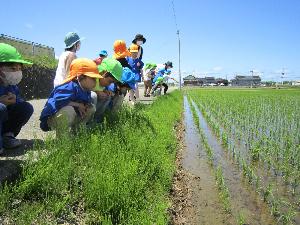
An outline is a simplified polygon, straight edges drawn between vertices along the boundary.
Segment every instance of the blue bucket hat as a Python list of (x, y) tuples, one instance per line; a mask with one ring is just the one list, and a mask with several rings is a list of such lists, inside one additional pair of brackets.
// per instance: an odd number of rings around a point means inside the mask
[(64, 42), (65, 42), (66, 46), (65, 48), (70, 48), (78, 42), (84, 40), (84, 38), (80, 38), (78, 34), (74, 32), (70, 32), (66, 34)]
[(130, 88), (131, 89), (135, 90), (135, 83), (136, 83), (135, 79), (135, 75), (129, 68), (125, 67), (124, 66), (123, 71), (121, 81), (123, 84), (127, 84)]
[(108, 54), (106, 50), (101, 50), (99, 54), (100, 55), (102, 55), (107, 56)]

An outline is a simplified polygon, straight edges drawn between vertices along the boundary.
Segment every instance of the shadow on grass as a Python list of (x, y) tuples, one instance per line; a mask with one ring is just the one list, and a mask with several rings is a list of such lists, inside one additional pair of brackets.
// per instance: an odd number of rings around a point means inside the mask
[(22, 160), (0, 160), (0, 185), (1, 187), (4, 182), (12, 182), (18, 178), (22, 170)]
[(17, 148), (11, 149), (5, 149), (3, 153), (3, 154), (0, 155), (0, 185), (5, 182), (12, 182), (16, 180), (20, 175), (22, 170), (22, 164), (24, 161), (24, 155), (29, 151), (33, 149), (35, 145), (43, 145), (44, 141), (37, 139), (28, 140), (26, 139), (21, 139), (23, 145)]
[(34, 145), (43, 145), (44, 143), (44, 141), (40, 139), (30, 139), (32, 140), (24, 139), (20, 139), (22, 143), (22, 146), (12, 149), (5, 149), (3, 153), (3, 154), (0, 155), (0, 159), (3, 157), (15, 157), (24, 155), (28, 151), (33, 149)]

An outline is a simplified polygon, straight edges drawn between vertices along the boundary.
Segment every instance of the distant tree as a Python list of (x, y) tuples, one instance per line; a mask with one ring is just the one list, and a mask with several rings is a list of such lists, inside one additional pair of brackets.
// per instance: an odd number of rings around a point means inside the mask
[(292, 85), (292, 81), (283, 81), (283, 85)]
[(272, 86), (276, 86), (276, 82), (272, 81), (268, 81), (264, 82), (266, 86), (271, 87)]

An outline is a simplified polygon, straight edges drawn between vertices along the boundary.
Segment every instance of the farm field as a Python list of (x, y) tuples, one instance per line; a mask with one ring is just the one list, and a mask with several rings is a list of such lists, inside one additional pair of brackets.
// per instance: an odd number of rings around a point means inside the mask
[(300, 224), (300, 89), (262, 89), (194, 88), (175, 91), (167, 95), (159, 97), (150, 105), (139, 104), (132, 108), (126, 107), (117, 114), (107, 116), (103, 124), (87, 129), (80, 130), (76, 135), (58, 140), (50, 136), (42, 143), (37, 143), (29, 153), (29, 158), (23, 166), (23, 170), (19, 179), (13, 183), (2, 185), (0, 192), (0, 224), (196, 224), (249, 224), (253, 225)]
[(220, 199), (224, 210), (233, 217), (238, 224), (300, 224), (300, 189), (299, 185), (300, 167), (300, 90), (246, 89), (187, 89), (185, 100), (185, 111), (192, 111), (186, 116), (192, 116), (198, 129), (200, 141), (206, 154), (206, 158), (211, 167), (211, 176), (215, 177)]

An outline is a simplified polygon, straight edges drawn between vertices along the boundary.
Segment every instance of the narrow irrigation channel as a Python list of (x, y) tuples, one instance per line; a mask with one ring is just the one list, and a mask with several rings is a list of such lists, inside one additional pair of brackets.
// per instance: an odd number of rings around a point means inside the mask
[(185, 130), (184, 134), (185, 144), (185, 151), (183, 152), (182, 165), (185, 170), (192, 175), (188, 185), (191, 191), (188, 201), (191, 206), (191, 210), (184, 215), (187, 224), (205, 224), (209, 225), (212, 224), (216, 225), (223, 224), (235, 224), (232, 216), (224, 211), (218, 196), (218, 191), (216, 187), (212, 169), (207, 162), (207, 156), (200, 141), (200, 137), (196, 126), (194, 122), (190, 107), (185, 98), (184, 103), (184, 120)]
[[(196, 110), (199, 121), (200, 129), (203, 131), (208, 143), (211, 148), (213, 152), (213, 164), (214, 168), (219, 167), (222, 169), (224, 178), (226, 184), (230, 195), (230, 199), (231, 211), (234, 217), (237, 218), (243, 217), (247, 224), (276, 224), (273, 217), (270, 215), (267, 204), (261, 201), (260, 197), (244, 180), (241, 172), (234, 162), (226, 152), (226, 151), (211, 130), (202, 114), (194, 102), (193, 106)], [(187, 101), (187, 98), (184, 99)]]

